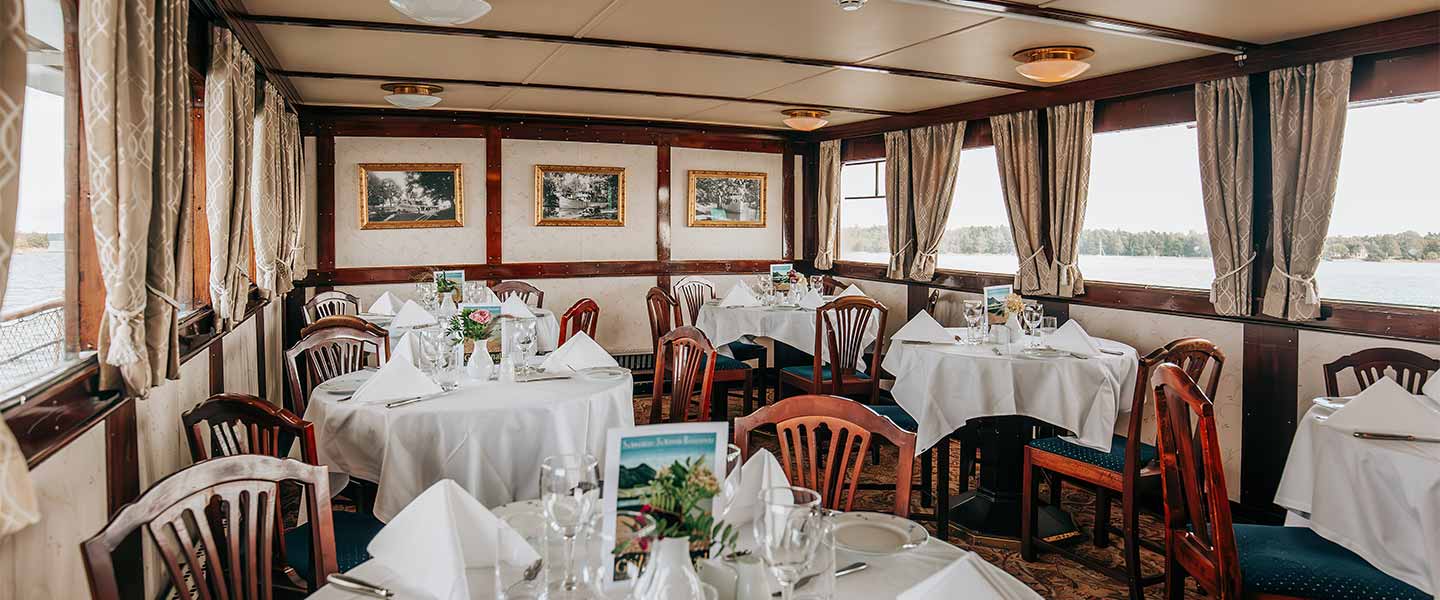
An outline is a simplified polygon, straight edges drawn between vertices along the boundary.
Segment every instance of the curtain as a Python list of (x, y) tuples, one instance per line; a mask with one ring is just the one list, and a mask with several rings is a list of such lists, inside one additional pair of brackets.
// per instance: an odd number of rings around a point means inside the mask
[(908, 272), (915, 240), (914, 223), (911, 217), (910, 138), (908, 131), (894, 131), (884, 133), (885, 150), (887, 226), (890, 254), (887, 276), (892, 279), (904, 279)]
[(1200, 174), (1203, 200), (1215, 276), (1211, 288), (1210, 299), (1218, 314), (1244, 316), (1251, 315), (1251, 275), (1255, 254), (1252, 237), (1253, 195), (1253, 116), (1247, 75), (1196, 84), (1195, 90)]
[(1313, 319), (1319, 316), (1320, 302), (1315, 277), (1326, 237), (1335, 195), (1349, 96), (1352, 60), (1345, 59), (1271, 71), (1269, 80), (1273, 211), (1271, 222), (1271, 241), (1273, 261), (1263, 304), (1263, 314), (1295, 321)]
[(102, 386), (111, 387), (121, 378), (131, 394), (144, 396), (150, 388), (178, 372), (175, 286), (180, 221), (186, 214), (189, 150), (187, 28), (189, 3), (183, 0), (91, 0), (80, 4), (79, 27), (84, 33), (79, 50), (93, 230), (106, 297), (104, 321), (98, 341), (103, 364), (118, 368), (101, 370)]
[(265, 82), (263, 86), (263, 99), (261, 108), (254, 117), (250, 188), (251, 194), (250, 213), (257, 278), (256, 285), (264, 292), (272, 296), (281, 293), (279, 279), (289, 276), (285, 261), (289, 253), (286, 247), (289, 241), (282, 229), (283, 214), (287, 208), (281, 189), (283, 164), (282, 140), (285, 111), (284, 101), (279, 92), (271, 83)]
[(247, 294), (248, 238), (245, 223), (250, 183), (250, 148), (254, 123), (255, 63), (227, 29), (212, 28), (211, 60), (206, 80), (205, 144), (207, 161), (206, 208), (209, 229), (211, 258), (209, 287), (212, 307), (224, 328), (228, 329), (243, 318)]
[(296, 271), (300, 270), (304, 247), (303, 230), (305, 220), (303, 191), (304, 157), (297, 113), (285, 112), (281, 121), (282, 132), (280, 150), (281, 154), (279, 184), (282, 211), (280, 227), (281, 235), (281, 254), (277, 263), (278, 272), (275, 292), (283, 295), (292, 289)]
[(965, 127), (962, 121), (912, 129), (909, 133), (911, 194), (915, 252), (909, 274), (914, 281), (930, 281), (933, 277), (940, 245), (943, 237), (953, 196)]
[(1041, 283), (1054, 281), (1049, 260), (1044, 254), (1047, 236), (1043, 228), (1042, 212), (1045, 208), (1042, 186), (1038, 116), (1035, 110), (990, 117), (1001, 185), (1019, 263), (1014, 285), (1021, 294), (1054, 294), (1054, 288), (1044, 289)]
[(1089, 183), (1093, 118), (1093, 100), (1047, 108), (1047, 157), (1049, 216), (1048, 240), (1052, 255), (1055, 278), (1053, 296), (1070, 297), (1084, 293), (1083, 277), (1077, 265), (1079, 240), (1083, 230)]
[(841, 193), (840, 176), (841, 165), (840, 156), (840, 140), (828, 140), (820, 143), (819, 152), (818, 195), (817, 218), (819, 224), (817, 253), (814, 266), (818, 269), (830, 269), (838, 253)]

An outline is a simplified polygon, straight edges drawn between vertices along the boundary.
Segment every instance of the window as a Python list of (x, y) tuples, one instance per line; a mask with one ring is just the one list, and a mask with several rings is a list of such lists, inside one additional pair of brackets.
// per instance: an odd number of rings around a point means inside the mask
[(1079, 266), (1087, 280), (1133, 283), (1169, 287), (1208, 289), (1214, 276), (1203, 205), (1198, 160), (1198, 138), (1193, 123), (1180, 124), (1100, 133), (1093, 137), (1090, 183), (1084, 227), (1079, 246)]
[(1317, 283), (1322, 298), (1402, 305), (1440, 307), (1440, 210), (1435, 183), (1436, 156), (1440, 156), (1440, 140), (1432, 133), (1440, 131), (1440, 94), (1427, 97), (1353, 104), (1348, 112), (1336, 197), (1322, 259), (1317, 272)]
[(885, 200), (885, 160), (846, 163), (841, 169), (841, 190), (839, 259), (846, 261), (889, 264), (887, 220), (887, 210)]
[(1018, 262), (1001, 185), (995, 150), (992, 146), (961, 150), (955, 189), (937, 262), (938, 268), (1008, 274), (1016, 273)]

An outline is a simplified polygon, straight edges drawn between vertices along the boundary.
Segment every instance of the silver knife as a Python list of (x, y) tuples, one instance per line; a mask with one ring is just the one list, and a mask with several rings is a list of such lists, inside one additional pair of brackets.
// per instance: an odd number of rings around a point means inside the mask
[(519, 383), (523, 383), (544, 381), (569, 379), (573, 376), (566, 374), (561, 375), (546, 375), (524, 378), (517, 381)]
[(1440, 438), (1416, 436), (1407, 434), (1399, 434), (1355, 431), (1354, 437), (1362, 439), (1392, 441), (1401, 441), (1431, 443), (1440, 443)]
[(394, 593), (388, 589), (344, 574), (330, 574), (327, 579), (328, 583), (344, 590), (376, 598), (387, 599), (394, 597)]
[[(869, 565), (863, 562), (856, 562), (836, 570), (835, 575), (837, 578), (867, 569)], [(812, 581), (818, 574), (812, 574), (801, 578), (795, 584), (793, 589), (797, 590)], [(782, 592), (774, 592), (771, 597), (781, 597)]]
[(450, 392), (443, 391), (442, 392), (431, 394), (412, 397), (394, 401), (385, 404), (385, 408), (395, 408), (400, 407), (445, 395)]

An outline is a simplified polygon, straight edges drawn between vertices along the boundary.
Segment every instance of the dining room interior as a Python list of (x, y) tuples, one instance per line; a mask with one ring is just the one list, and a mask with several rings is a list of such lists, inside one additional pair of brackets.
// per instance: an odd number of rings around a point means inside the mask
[(0, 599), (307, 598), (742, 600), (1231, 598), (1432, 599), (1440, 592), (1440, 318), (1440, 6), (1435, 0), (1146, 2), (1103, 0), (0, 0), (0, 581)]

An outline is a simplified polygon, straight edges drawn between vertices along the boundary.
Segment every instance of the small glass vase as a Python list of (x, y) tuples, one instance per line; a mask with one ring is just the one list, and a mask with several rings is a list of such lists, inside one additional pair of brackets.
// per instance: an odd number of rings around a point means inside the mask
[(667, 538), (656, 540), (650, 544), (649, 555), (643, 571), (634, 586), (630, 598), (634, 600), (702, 600), (706, 598), (690, 555), (690, 543), (688, 538)]

